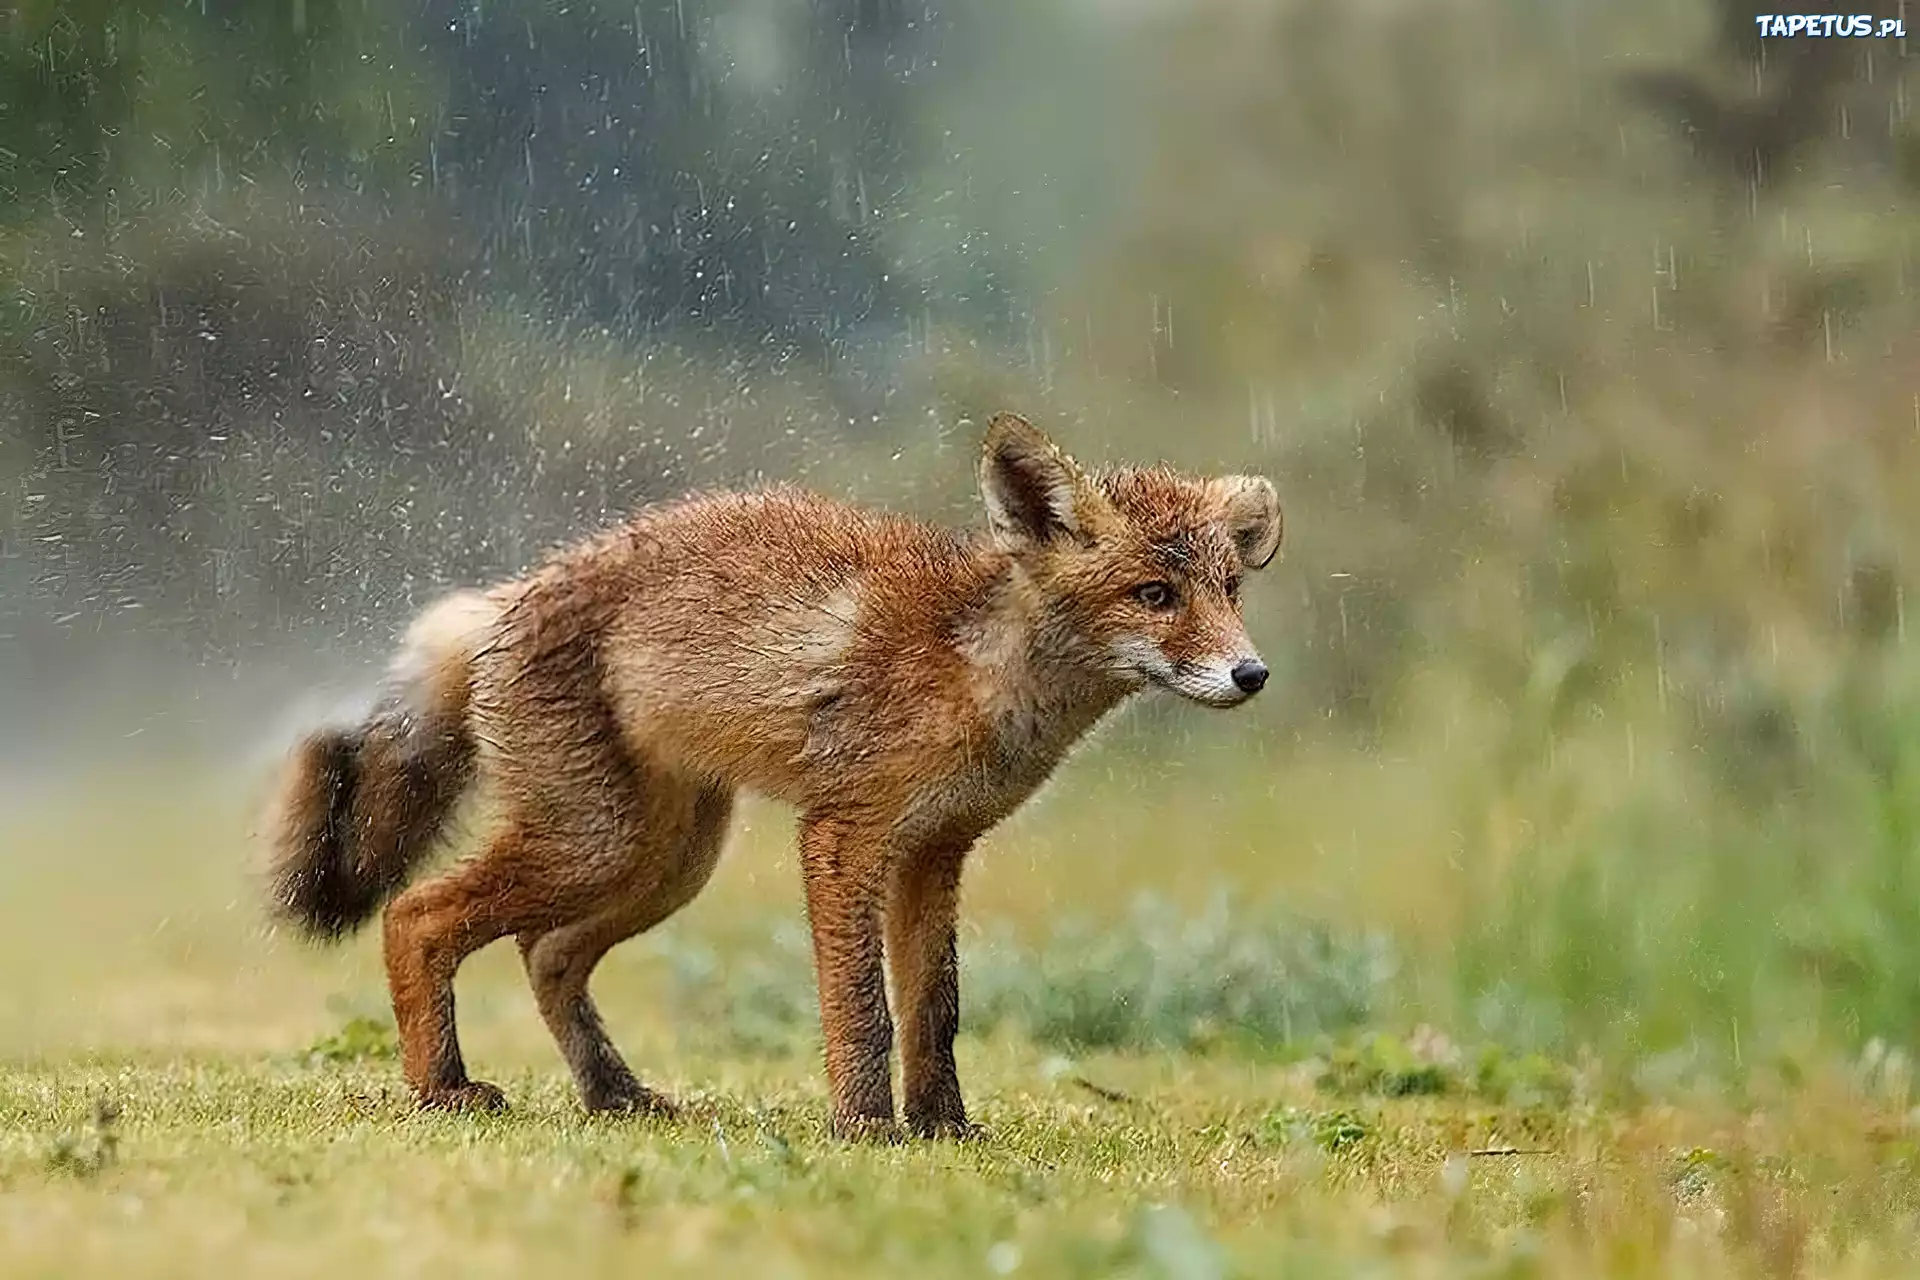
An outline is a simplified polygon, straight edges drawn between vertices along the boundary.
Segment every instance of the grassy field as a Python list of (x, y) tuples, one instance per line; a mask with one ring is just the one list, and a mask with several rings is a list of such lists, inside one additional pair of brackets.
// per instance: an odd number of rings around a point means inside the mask
[(1148, 767), (1101, 743), (980, 853), (969, 886), (962, 1077), (988, 1138), (978, 1143), (851, 1149), (828, 1141), (787, 816), (752, 807), (709, 894), (656, 935), (615, 952), (597, 986), (611, 1027), (640, 1071), (689, 1105), (676, 1123), (591, 1121), (580, 1113), (507, 948), (482, 953), (461, 977), (461, 1015), (470, 1064), (509, 1090), (513, 1111), (484, 1119), (414, 1114), (400, 1091), (374, 939), (319, 953), (265, 933), (245, 872), (244, 796), (192, 774), (38, 786), (4, 806), (0, 1010), (0, 1275), (334, 1275), (607, 1273), (801, 1275), (1888, 1275), (1908, 1273), (1920, 1249), (1920, 1132), (1910, 1116), (1906, 1059), (1895, 1050), (1746, 1051), (1713, 1072), (1673, 1070), (1616, 1042), (1500, 1042), (1480, 1034), (1452, 989), (1471, 964), (1461, 944), (1460, 870), (1414, 837), (1439, 818), (1437, 787), (1407, 763), (1291, 760), (1254, 804), (1222, 805), (1199, 738), (1182, 763)]

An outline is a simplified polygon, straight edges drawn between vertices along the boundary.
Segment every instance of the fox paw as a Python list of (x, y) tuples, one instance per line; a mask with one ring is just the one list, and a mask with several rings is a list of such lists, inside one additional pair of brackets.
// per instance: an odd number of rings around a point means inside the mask
[(904, 1135), (896, 1122), (890, 1118), (851, 1116), (835, 1116), (832, 1122), (832, 1135), (840, 1141), (865, 1145), (892, 1145), (904, 1141)]
[(963, 1143), (981, 1142), (989, 1137), (989, 1131), (962, 1116), (957, 1118), (909, 1118), (909, 1127), (914, 1136), (922, 1139)]
[(506, 1095), (496, 1085), (482, 1081), (470, 1081), (457, 1085), (420, 1090), (419, 1102), (422, 1109), (482, 1113), (500, 1112), (507, 1109)]
[(668, 1119), (678, 1116), (679, 1108), (672, 1099), (636, 1083), (628, 1086), (595, 1090), (583, 1096), (583, 1104), (587, 1112), (598, 1115), (623, 1116), (641, 1116)]

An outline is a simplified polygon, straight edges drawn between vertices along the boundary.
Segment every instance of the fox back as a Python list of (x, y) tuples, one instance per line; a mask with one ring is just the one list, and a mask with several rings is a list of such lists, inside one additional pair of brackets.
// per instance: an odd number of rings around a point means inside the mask
[(609, 710), (627, 744), (665, 767), (725, 780), (807, 808), (851, 793), (896, 806), (901, 823), (990, 824), (1035, 787), (1073, 741), (1129, 694), (1155, 684), (1210, 706), (1234, 706), (1257, 689), (1265, 674), (1239, 616), (1241, 576), (1271, 559), (1280, 541), (1280, 512), (1270, 483), (1256, 478), (1192, 479), (1162, 468), (1087, 475), (1019, 418), (995, 421), (980, 468), (989, 528), (967, 535), (786, 488), (696, 497), (650, 509), (613, 531), (562, 553), (529, 578), (497, 590), (501, 634), (476, 668), (475, 717), (483, 743), (490, 718), (513, 715), (528, 663), (575, 663), (604, 686)]

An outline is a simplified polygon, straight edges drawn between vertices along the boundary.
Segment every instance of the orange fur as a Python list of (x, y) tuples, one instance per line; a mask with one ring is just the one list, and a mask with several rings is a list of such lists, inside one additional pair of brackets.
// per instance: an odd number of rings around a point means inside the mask
[[(736, 790), (749, 789), (796, 806), (836, 1131), (853, 1137), (894, 1134), (888, 971), (900, 1017), (905, 1117), (915, 1134), (963, 1134), (969, 1127), (952, 1059), (959, 1000), (954, 933), (961, 865), (972, 843), (1035, 790), (1080, 735), (1132, 693), (1153, 684), (1223, 707), (1246, 699), (1266, 678), (1239, 619), (1238, 577), (1276, 554), (1282, 527), (1272, 485), (1254, 476), (1196, 480), (1161, 468), (1089, 476), (1023, 419), (1003, 414), (990, 425), (980, 471), (989, 531), (965, 535), (786, 488), (698, 496), (644, 510), (623, 525), (561, 551), (524, 578), (443, 602), (414, 625), (381, 704), (361, 727), (314, 735), (291, 761), (275, 826), (277, 902), (283, 914), (324, 937), (341, 934), (388, 899), (383, 934), (407, 1081), (426, 1105), (497, 1107), (499, 1090), (468, 1078), (455, 1031), (452, 977), (466, 954), (504, 935), (517, 938), (538, 1004), (590, 1109), (658, 1111), (669, 1105), (635, 1078), (609, 1040), (586, 986), (608, 948), (666, 918), (696, 895), (714, 869)], [(498, 793), (502, 820), (480, 853), (441, 876), (400, 891), (452, 800), (476, 772)]]

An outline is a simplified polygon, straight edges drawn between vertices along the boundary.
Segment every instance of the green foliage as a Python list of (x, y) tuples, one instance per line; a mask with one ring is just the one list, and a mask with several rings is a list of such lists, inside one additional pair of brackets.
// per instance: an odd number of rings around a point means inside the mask
[(1371, 1033), (1354, 1042), (1334, 1049), (1320, 1078), (1318, 1086), (1333, 1093), (1372, 1094), (1393, 1097), (1443, 1094), (1458, 1085), (1450, 1061), (1421, 1057), (1395, 1037)]
[(1920, 756), (1912, 746), (1920, 714), (1911, 659), (1862, 660), (1851, 679), (1809, 706), (1795, 724), (1803, 743), (1779, 767), (1791, 773), (1794, 785), (1749, 808), (1702, 778), (1673, 795), (1642, 788), (1589, 824), (1538, 831), (1458, 949), (1457, 976), (1464, 1004), (1482, 1032), (1501, 1041), (1562, 1051), (1582, 1043), (1604, 1046), (1623, 1057), (1675, 1052), (1690, 1056), (1702, 1073), (1725, 1077), (1745, 1055), (1780, 1052), (1808, 1031), (1858, 1046), (1875, 1037), (1909, 1045), (1919, 1015), (1920, 907), (1914, 877), (1920, 873)]
[(315, 1042), (306, 1052), (305, 1058), (312, 1064), (339, 1064), (394, 1061), (398, 1056), (398, 1043), (396, 1029), (390, 1019), (364, 1016), (354, 1016), (346, 1020), (340, 1028)]
[(1565, 1107), (1574, 1095), (1574, 1077), (1570, 1068), (1539, 1053), (1518, 1054), (1494, 1042), (1466, 1052), (1430, 1028), (1424, 1028), (1408, 1041), (1383, 1032), (1371, 1032), (1319, 1049), (1318, 1088), (1335, 1095), (1397, 1098), (1448, 1095), (1474, 1097), (1493, 1104), (1520, 1107)]
[(77, 1133), (64, 1132), (56, 1136), (50, 1144), (46, 1159), (47, 1168), (52, 1172), (87, 1179), (96, 1177), (112, 1167), (118, 1158), (120, 1105), (104, 1097), (95, 1102), (85, 1129)]
[[(966, 947), (961, 961), (963, 1022), (978, 1033), (1013, 1026), (1041, 1044), (1068, 1049), (1229, 1049), (1274, 1054), (1309, 1043), (1316, 1035), (1362, 1024), (1388, 989), (1394, 961), (1383, 939), (1365, 934), (1348, 938), (1321, 924), (1239, 908), (1222, 892), (1201, 913), (1186, 914), (1162, 898), (1144, 895), (1121, 922), (1062, 921), (1035, 947), (1005, 935)], [(817, 1035), (817, 998), (808, 936), (795, 926), (773, 928), (767, 944), (726, 955), (673, 936), (653, 944), (670, 961), (674, 1002), (694, 1039), (747, 1053), (776, 1053)]]
[(666, 957), (670, 970), (670, 997), (678, 1022), (693, 1043), (743, 1054), (774, 1055), (791, 1051), (809, 1035), (818, 1036), (818, 1006), (809, 935), (792, 922), (782, 922), (769, 929), (764, 945), (723, 952), (667, 931), (650, 940), (649, 949)]
[(0, 34), (0, 223), (26, 224), (50, 216), (97, 231), (125, 218), (190, 199), (217, 203), (225, 192), (261, 182), (338, 183), (347, 188), (399, 188), (424, 141), (425, 85), (411, 72), (390, 8), (338, 0), (207, 6), (143, 0), (37, 0), (13, 7)]
[(976, 1025), (1011, 1023), (1042, 1043), (1072, 1048), (1200, 1048), (1221, 1044), (1271, 1052), (1366, 1021), (1394, 973), (1394, 956), (1383, 938), (1365, 933), (1346, 934), (1319, 923), (1246, 906), (1226, 892), (1217, 892), (1202, 911), (1190, 915), (1151, 893), (1139, 897), (1125, 921), (1104, 924), (1068, 919), (1056, 924), (1042, 945), (1029, 951), (1003, 938), (969, 950), (963, 1001)]
[(1565, 1065), (1538, 1053), (1516, 1054), (1500, 1045), (1483, 1045), (1473, 1057), (1470, 1086), (1473, 1095), (1499, 1106), (1564, 1108), (1574, 1098), (1573, 1072)]
[(1364, 1118), (1350, 1109), (1316, 1110), (1284, 1105), (1268, 1112), (1260, 1120), (1254, 1133), (1255, 1139), (1269, 1146), (1284, 1147), (1308, 1141), (1328, 1154), (1336, 1155), (1355, 1150), (1372, 1135), (1372, 1125)]

